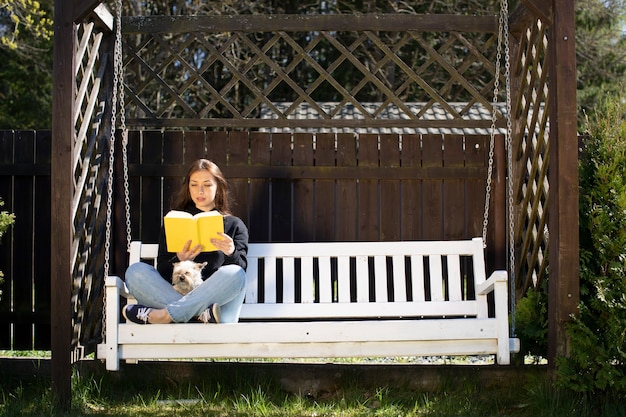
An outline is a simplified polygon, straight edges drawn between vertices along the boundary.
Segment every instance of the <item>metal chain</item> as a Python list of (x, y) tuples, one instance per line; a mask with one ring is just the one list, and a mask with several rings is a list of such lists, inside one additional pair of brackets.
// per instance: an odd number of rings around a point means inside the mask
[(511, 318), (511, 333), (514, 337), (516, 333), (516, 303), (515, 246), (514, 197), (513, 168), (513, 136), (511, 106), (511, 84), (509, 31), (508, 0), (501, 0), (501, 16), (504, 35), (506, 93), (507, 131), (507, 143), (508, 151), (507, 155), (508, 177), (508, 218), (509, 222), (508, 226), (509, 230), (509, 271)]
[[(115, 141), (117, 116), (118, 90), (121, 79), (120, 67), (119, 63), (121, 60), (121, 29), (120, 24), (121, 20), (122, 0), (116, 1), (116, 14), (115, 23), (116, 27), (114, 51), (114, 72), (111, 105), (111, 119), (109, 143), (109, 150), (108, 173), (107, 196), (105, 242), (104, 265), (104, 279), (109, 276), (112, 220), (112, 209), (114, 178), (115, 150)], [(106, 309), (103, 308), (102, 316), (101, 335), (102, 340), (106, 341)], [(103, 294), (103, 306), (106, 306), (106, 289)]]
[(489, 215), (493, 169), (494, 157), (495, 138), (497, 115), (497, 107), (499, 92), (502, 42), (503, 34), (503, 17), (501, 12), (500, 18), (497, 45), (497, 51), (495, 67), (494, 82), (494, 92), (492, 108), (492, 115), (490, 133), (490, 141), (488, 165), (484, 211), (482, 236), (483, 242), (483, 246), (487, 247), (487, 232), (489, 219)]
[(511, 316), (511, 334), (516, 335), (516, 298), (515, 293), (516, 287), (515, 264), (515, 234), (513, 187), (513, 157), (511, 101), (510, 47), (509, 42), (509, 25), (508, 0), (501, 0), (500, 4), (499, 29), (498, 34), (496, 63), (495, 67), (494, 96), (493, 101), (487, 181), (482, 235), (483, 239), (483, 245), (486, 246), (487, 233), (493, 169), (496, 123), (497, 105), (499, 92), (501, 60), (502, 56), (501, 51), (504, 43), (505, 75), (506, 108), (507, 166), (508, 223), (509, 277), (509, 285)]

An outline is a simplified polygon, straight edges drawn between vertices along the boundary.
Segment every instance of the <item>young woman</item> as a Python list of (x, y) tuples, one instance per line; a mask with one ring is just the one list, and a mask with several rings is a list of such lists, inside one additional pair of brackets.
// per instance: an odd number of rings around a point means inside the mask
[[(173, 203), (173, 209), (186, 211), (194, 215), (202, 211), (218, 210), (224, 217), (224, 233), (210, 241), (219, 249), (212, 252), (204, 252), (200, 244), (190, 248), (190, 240), (180, 252), (174, 253), (167, 252), (164, 227), (160, 227), (159, 252), (156, 269), (150, 265), (141, 262), (130, 265), (126, 272), (125, 280), (130, 293), (137, 299), (138, 303), (125, 306), (122, 312), (127, 321), (142, 324), (156, 323), (187, 322), (193, 319), (209, 323), (232, 323), (238, 321), (245, 294), (248, 240), (248, 230), (242, 220), (230, 214), (227, 183), (219, 167), (209, 160), (201, 159), (193, 162)], [(171, 283), (173, 263), (190, 259), (196, 262), (208, 262), (202, 271), (204, 282), (188, 294), (182, 295), (175, 291)]]

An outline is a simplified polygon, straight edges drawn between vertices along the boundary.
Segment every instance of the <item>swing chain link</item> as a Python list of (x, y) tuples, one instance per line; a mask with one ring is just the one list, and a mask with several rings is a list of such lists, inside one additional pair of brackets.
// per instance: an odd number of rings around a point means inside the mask
[[(114, 177), (115, 153), (115, 141), (117, 117), (118, 93), (122, 80), (121, 67), (121, 20), (122, 0), (117, 0), (116, 3), (114, 56), (114, 71), (111, 104), (111, 115), (109, 145), (108, 175), (105, 238), (104, 259), (104, 278), (109, 277), (110, 263), (110, 258), (112, 219), (112, 208)], [(104, 342), (106, 339), (106, 309), (103, 308), (102, 314), (101, 337)], [(103, 306), (106, 305), (106, 287), (103, 293)], [(125, 125), (124, 115), (122, 110), (121, 115), (121, 122)], [(122, 89), (121, 99), (123, 102), (123, 87)], [(127, 155), (124, 147), (124, 157)], [(123, 165), (126, 167), (126, 160)]]
[(509, 242), (508, 246), (509, 252), (510, 299), (511, 311), (511, 335), (516, 336), (516, 285), (515, 240), (514, 192), (513, 153), (513, 135), (511, 107), (512, 98), (511, 93), (510, 47), (509, 39), (508, 35), (509, 31), (508, 0), (501, 0), (501, 14), (502, 24), (505, 35), (504, 41), (505, 55), (506, 100), (507, 124), (507, 165), (509, 169), (508, 178), (508, 216)]
[(499, 29), (497, 43), (497, 52), (495, 65), (494, 82), (494, 87), (491, 119), (488, 167), (486, 185), (486, 189), (484, 211), (482, 235), (483, 243), (483, 247), (487, 247), (487, 234), (489, 218), (490, 201), (492, 188), (491, 187), (492, 182), (494, 158), (495, 138), (497, 115), (497, 108), (499, 92), (501, 60), (502, 56), (501, 49), (503, 34), (503, 17), (501, 12), (499, 23)]
[(508, 0), (501, 0), (500, 4), (499, 25), (494, 85), (494, 96), (493, 100), (488, 167), (482, 236), (484, 248), (486, 247), (491, 193), (491, 187), (493, 171), (495, 137), (497, 114), (497, 107), (500, 84), (500, 75), (503, 43), (504, 45), (504, 72), (506, 83), (505, 87), (506, 99), (506, 128), (507, 164), (508, 170), (507, 174), (508, 218), (508, 242), (509, 258), (508, 262), (511, 317), (511, 334), (515, 336), (516, 322), (516, 297), (515, 293), (516, 287), (515, 266), (515, 232), (513, 180), (513, 137), (511, 106), (511, 82), (510, 59)]

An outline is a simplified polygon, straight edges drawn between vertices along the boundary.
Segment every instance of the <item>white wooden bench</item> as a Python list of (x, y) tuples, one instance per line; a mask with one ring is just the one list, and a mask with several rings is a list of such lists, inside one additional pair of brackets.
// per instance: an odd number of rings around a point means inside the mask
[[(98, 347), (98, 358), (106, 360), (106, 369), (119, 370), (119, 360), (185, 359), (202, 358), (271, 358), (389, 357), (447, 355), (477, 355), (494, 354), (498, 364), (510, 364), (510, 352), (519, 352), (519, 339), (509, 339), (507, 272), (497, 270), (486, 280), (482, 238), (462, 241), (290, 243), (271, 243), (249, 244), (247, 293), (239, 324), (209, 324), (197, 323), (146, 325), (119, 322), (121, 305), (119, 296), (130, 297), (120, 277), (106, 277), (106, 341)], [(154, 261), (158, 250), (157, 245), (132, 242), (129, 262)], [(492, 291), (494, 295), (491, 308), (487, 295)]]

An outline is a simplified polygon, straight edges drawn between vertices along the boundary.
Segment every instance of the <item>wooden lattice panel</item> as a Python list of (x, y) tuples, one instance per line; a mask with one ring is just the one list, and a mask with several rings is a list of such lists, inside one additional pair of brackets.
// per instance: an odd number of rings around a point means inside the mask
[(513, 68), (514, 82), (513, 88), (517, 93), (512, 109), (514, 120), (513, 150), (514, 166), (513, 176), (514, 180), (515, 228), (516, 263), (515, 274), (517, 278), (516, 293), (519, 299), (530, 287), (538, 287), (546, 276), (548, 261), (548, 235), (547, 228), (549, 185), (548, 180), (549, 150), (548, 67), (547, 40), (546, 27), (540, 19), (533, 19), (519, 37), (519, 43), (514, 48), (517, 55), (511, 60), (516, 64)]
[[(385, 15), (367, 16), (338, 15), (328, 16), (255, 16), (144, 17), (140, 19), (126, 18), (123, 23), (128, 125), (171, 127), (222, 127), (245, 128), (272, 127), (308, 128), (331, 127), (490, 127), (491, 119), (471, 120), (470, 110), (479, 108), (491, 115), (497, 23), (494, 16), (414, 16)], [(312, 110), (305, 119), (300, 116), (299, 108), (304, 105)], [(353, 117), (349, 119), (340, 117), (348, 106)], [(388, 117), (391, 108), (395, 118)], [(421, 103), (417, 107), (406, 103)]]
[(111, 125), (104, 120), (110, 111), (105, 111), (107, 88), (111, 88), (105, 74), (111, 71), (110, 62), (104, 51), (104, 34), (91, 23), (85, 23), (78, 26), (77, 34), (76, 67), (76, 89), (77, 93), (74, 117), (76, 135), (72, 154), (73, 172), (73, 186), (72, 215), (74, 234), (71, 259), (73, 283), (72, 289), (73, 317), (73, 347), (75, 351), (75, 359), (79, 359), (84, 347), (89, 345), (94, 346), (99, 336), (101, 325), (102, 263), (104, 233), (102, 229), (106, 213), (106, 180), (108, 165), (107, 129)]

